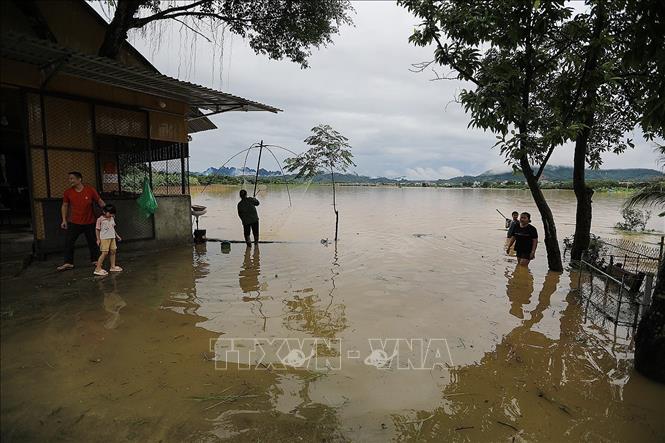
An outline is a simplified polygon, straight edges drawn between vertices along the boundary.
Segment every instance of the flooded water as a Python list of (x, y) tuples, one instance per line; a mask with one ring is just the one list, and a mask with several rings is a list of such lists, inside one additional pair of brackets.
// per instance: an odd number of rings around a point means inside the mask
[[(664, 441), (664, 386), (646, 380), (632, 369), (632, 338), (629, 330), (591, 322), (574, 289), (578, 280), (574, 272), (548, 273), (542, 242), (529, 269), (516, 266), (515, 258), (504, 255), (505, 230), (497, 211), (530, 210), (536, 227), (543, 232), (529, 193), (520, 191), (339, 187), (340, 241), (335, 248), (330, 187), (291, 188), (292, 208), (284, 187), (265, 188), (259, 193), (262, 240), (279, 241), (250, 248), (234, 243), (226, 254), (215, 241), (195, 248), (176, 248), (149, 255), (120, 253), (124, 273), (96, 280), (87, 268), (59, 274), (42, 266), (28, 270), (22, 279), (3, 282), (2, 357), (2, 441), (44, 440), (115, 441), (547, 441)], [(236, 214), (237, 186), (193, 190), (193, 203), (209, 207), (200, 224), (211, 238), (238, 240), (243, 236)], [(607, 236), (618, 235), (611, 227), (618, 221), (622, 195), (602, 194), (595, 197), (593, 232)], [(574, 196), (568, 191), (547, 192), (561, 238), (573, 232)], [(642, 240), (657, 243), (655, 236), (642, 236)]]

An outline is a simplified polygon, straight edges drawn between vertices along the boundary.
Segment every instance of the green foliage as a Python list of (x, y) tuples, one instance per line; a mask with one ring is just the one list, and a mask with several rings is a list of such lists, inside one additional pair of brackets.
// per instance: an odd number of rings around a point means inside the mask
[(296, 178), (311, 178), (320, 173), (330, 171), (332, 186), (332, 195), (333, 207), (336, 217), (334, 242), (338, 241), (338, 225), (339, 215), (336, 204), (335, 178), (334, 180), (335, 171), (344, 172), (351, 166), (355, 166), (352, 157), (351, 148), (348, 139), (328, 125), (320, 124), (310, 130), (314, 133), (303, 141), (311, 147), (302, 154), (294, 158), (285, 159), (285, 169), (291, 172), (296, 172)]
[(296, 178), (310, 178), (322, 172), (344, 172), (356, 164), (352, 160), (353, 156), (348, 139), (335, 130), (331, 126), (322, 124), (310, 129), (314, 134), (304, 139), (305, 143), (311, 146), (307, 151), (294, 158), (287, 158), (285, 161), (285, 169), (290, 172), (296, 172)]
[[(647, 184), (624, 203), (625, 208), (632, 208), (636, 206), (645, 206), (650, 207), (657, 206), (661, 208), (665, 208), (665, 181), (661, 180)], [(659, 145), (656, 152), (660, 152), (659, 162), (663, 165), (665, 165), (665, 145)], [(660, 217), (665, 217), (665, 210), (657, 215)]]
[(650, 211), (643, 211), (635, 208), (625, 207), (621, 211), (624, 221), (620, 222), (615, 225), (616, 229), (631, 231), (644, 231), (651, 214)]
[(562, 91), (557, 73), (564, 72), (563, 57), (557, 56), (565, 45), (580, 46), (572, 36), (580, 32), (576, 26), (567, 26), (572, 10), (561, 1), (543, 1), (536, 9), (532, 1), (465, 1), (400, 0), (401, 4), (423, 21), (409, 39), (417, 46), (436, 45), (434, 60), (437, 64), (454, 69), (459, 79), (468, 81), (468, 87), (461, 90), (459, 99), (470, 118), (469, 126), (491, 131), (497, 134), (497, 146), (509, 164), (519, 164), (519, 158), (530, 158), (532, 164), (543, 162), (550, 146), (561, 144), (579, 129), (579, 125), (571, 123), (563, 124), (559, 107), (553, 106), (556, 94)]
[(227, 30), (245, 39), (256, 53), (266, 55), (270, 58), (278, 60), (286, 57), (304, 68), (308, 66), (307, 60), (313, 49), (332, 43), (332, 36), (339, 33), (340, 26), (353, 24), (350, 14), (354, 10), (348, 0), (211, 0), (187, 1), (137, 0), (107, 0), (115, 9), (113, 19), (107, 31), (100, 52), (101, 56), (116, 57), (120, 44), (127, 38), (127, 30), (141, 28), (152, 22), (159, 20), (175, 20), (183, 24), (186, 28), (204, 36), (208, 34), (214, 35), (221, 23)]
[(614, 37), (619, 48), (620, 60), (620, 65), (623, 71), (617, 80), (628, 93), (630, 106), (638, 109), (640, 116), (640, 124), (648, 139), (652, 139), (656, 136), (664, 137), (665, 133), (665, 47), (665, 32), (663, 32), (663, 23), (665, 23), (665, 8), (662, 0), (626, 0), (619, 28), (620, 32), (615, 33)]
[[(627, 208), (632, 208), (636, 206), (657, 206), (661, 208), (665, 208), (665, 181), (659, 181), (647, 185), (634, 194), (626, 201), (625, 206)], [(665, 216), (665, 211), (658, 214), (661, 217)]]
[[(664, 11), (659, 0), (609, 0), (601, 2), (589, 0), (585, 12), (576, 12), (564, 0), (491, 0), (480, 2), (473, 0), (399, 0), (400, 4), (422, 20), (409, 39), (417, 46), (435, 45), (434, 63), (453, 69), (459, 79), (469, 82), (459, 95), (459, 100), (470, 117), (469, 125), (494, 132), (497, 137), (496, 145), (509, 164), (523, 167), (519, 159), (528, 158), (530, 164), (543, 165), (555, 147), (576, 138), (581, 131), (588, 131), (586, 161), (592, 168), (601, 166), (603, 152), (620, 153), (634, 146), (633, 141), (625, 136), (646, 116), (665, 106), (663, 83), (663, 62), (665, 51), (663, 32), (654, 30), (656, 22), (662, 24)], [(650, 125), (643, 124), (648, 137), (657, 129), (652, 116)], [(643, 42), (649, 50), (647, 57), (640, 53), (639, 42)], [(596, 63), (590, 63), (595, 53)], [(640, 13), (649, 13), (646, 19)]]

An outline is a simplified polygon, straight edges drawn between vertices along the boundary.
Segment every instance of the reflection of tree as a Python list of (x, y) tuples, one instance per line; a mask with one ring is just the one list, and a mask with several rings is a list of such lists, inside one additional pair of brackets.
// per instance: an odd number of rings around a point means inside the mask
[[(648, 435), (654, 431), (649, 428), (649, 418), (627, 430), (631, 412), (621, 402), (621, 384), (616, 381), (628, 378), (629, 365), (625, 361), (617, 362), (613, 351), (604, 349), (600, 339), (587, 333), (584, 328), (582, 307), (575, 291), (570, 291), (565, 299), (566, 305), (559, 320), (559, 337), (555, 339), (533, 329), (543, 318), (558, 285), (560, 276), (550, 272), (546, 277), (536, 306), (522, 323), (506, 335), (494, 350), (486, 353), (478, 363), (451, 370), (451, 382), (443, 390), (445, 405), (430, 411), (416, 411), (415, 416), (395, 415), (394, 421), (401, 438), (434, 441), (469, 439), (474, 440), (501, 440), (513, 437), (530, 441), (547, 440), (556, 441), (588, 439), (592, 434), (594, 439), (631, 439), (631, 433), (639, 429)], [(528, 273), (514, 272), (507, 286), (507, 295), (511, 303), (510, 313), (522, 312), (522, 305), (527, 303), (533, 291), (532, 279)]]
[[(335, 245), (330, 281), (331, 287), (328, 295), (329, 299), (326, 304), (312, 289), (304, 289), (298, 292), (304, 295), (296, 295), (293, 299), (284, 301), (287, 311), (284, 320), (285, 327), (290, 330), (307, 332), (316, 337), (333, 338), (340, 332), (348, 327), (345, 312), (345, 305), (340, 303), (334, 304), (334, 293), (336, 289), (335, 279), (339, 274), (339, 266), (337, 245)], [(307, 296), (307, 292), (313, 292)], [(325, 308), (321, 307), (325, 303)]]

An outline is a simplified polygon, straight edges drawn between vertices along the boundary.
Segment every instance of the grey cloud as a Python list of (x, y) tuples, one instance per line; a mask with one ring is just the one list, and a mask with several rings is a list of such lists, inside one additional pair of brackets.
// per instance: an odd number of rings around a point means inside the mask
[[(329, 123), (350, 139), (357, 164), (357, 172), (363, 174), (438, 178), (456, 172), (476, 174), (488, 169), (502, 166), (503, 160), (497, 150), (490, 150), (496, 139), (493, 134), (467, 128), (468, 118), (458, 104), (450, 101), (465, 84), (455, 81), (429, 81), (433, 75), (430, 71), (418, 74), (408, 71), (412, 63), (432, 59), (432, 48), (418, 48), (408, 44), (408, 36), (418, 21), (392, 2), (356, 2), (355, 27), (342, 29), (333, 46), (315, 52), (310, 61), (311, 68), (306, 71), (287, 61), (274, 61), (253, 53), (241, 39), (226, 37), (222, 76), (210, 45), (199, 38), (195, 54), (180, 52), (193, 46), (181, 36), (178, 26), (165, 26), (157, 51), (155, 44), (138, 34), (132, 37), (133, 44), (167, 75), (177, 76), (179, 68), (181, 78), (282, 108), (285, 112), (278, 115), (263, 113), (229, 113), (211, 118), (222, 129), (194, 135), (191, 150), (191, 170), (202, 170), (209, 166), (217, 166), (236, 152), (260, 139), (301, 151), (305, 148), (302, 140), (308, 135), (310, 128), (319, 123)], [(619, 157), (612, 155), (605, 156), (605, 167), (656, 167), (655, 154), (647, 142), (639, 141), (638, 148)], [(553, 164), (571, 164), (572, 148), (567, 146), (557, 150), (552, 159)]]

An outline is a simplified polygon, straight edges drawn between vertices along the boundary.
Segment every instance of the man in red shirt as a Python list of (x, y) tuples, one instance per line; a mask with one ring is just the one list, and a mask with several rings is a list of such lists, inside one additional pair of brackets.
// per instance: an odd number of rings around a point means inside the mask
[(65, 249), (64, 264), (57, 268), (61, 271), (72, 269), (74, 265), (74, 251), (75, 243), (81, 233), (85, 235), (90, 254), (90, 259), (94, 265), (99, 257), (99, 249), (96, 241), (95, 220), (93, 206), (96, 202), (101, 208), (106, 205), (94, 188), (82, 183), (82, 176), (80, 172), (73, 171), (67, 174), (71, 187), (64, 192), (61, 210), (62, 219), (61, 228), (67, 230)]

